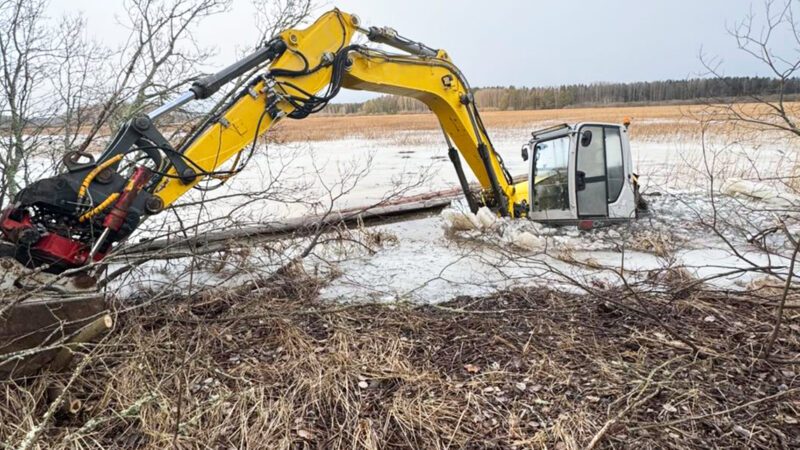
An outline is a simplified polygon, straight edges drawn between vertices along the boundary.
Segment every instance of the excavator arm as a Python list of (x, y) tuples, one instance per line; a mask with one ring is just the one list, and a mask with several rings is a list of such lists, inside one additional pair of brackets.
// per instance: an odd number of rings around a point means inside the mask
[[(513, 214), (513, 200), (519, 196), (493, 147), (481, 121), (465, 78), (444, 51), (432, 49), (397, 36), (390, 29), (361, 30), (357, 17), (335, 10), (322, 16), (306, 30), (289, 30), (281, 33), (280, 40), (287, 50), (269, 66), (269, 72), (250, 88), (251, 95), (242, 97), (223, 113), (220, 119), (184, 151), (186, 159), (194, 162), (204, 171), (211, 172), (247, 147), (251, 141), (285, 117), (304, 118), (311, 99), (327, 87), (326, 101), (335, 96), (341, 87), (412, 97), (424, 102), (437, 116), (446, 134), (460, 152), (482, 186), (497, 199), (500, 214)], [(185, 184), (178, 179), (170, 179), (157, 194), (168, 206), (200, 180)], [(350, 43), (357, 32), (365, 33), (371, 40), (407, 51), (410, 55), (394, 55)]]
[[(527, 183), (513, 184), (485, 129), (466, 80), (445, 52), (406, 39), (387, 28), (362, 29), (357, 17), (333, 9), (304, 30), (286, 30), (248, 57), (220, 72), (197, 81), (184, 95), (144, 116), (134, 118), (120, 130), (104, 152), (96, 160), (89, 155), (70, 153), (63, 159), (68, 172), (35, 182), (20, 192), (12, 205), (0, 217), (0, 229), (5, 239), (16, 245), (16, 256), (22, 263), (57, 273), (102, 259), (116, 243), (124, 241), (144, 219), (165, 209), (205, 179), (215, 178), (223, 182), (243, 169), (255, 149), (259, 137), (282, 119), (302, 119), (320, 110), (344, 88), (371, 91), (417, 98), (432, 110), (441, 124), (458, 177), (473, 210), (479, 208), (476, 200), (471, 197), (459, 153), (482, 186), (482, 202), (503, 216), (521, 216), (527, 212)], [(208, 98), (229, 81), (255, 71), (263, 72), (247, 83), (242, 90), (207, 120), (180, 148), (173, 148), (155, 127), (155, 120), (195, 99)], [(394, 54), (352, 43), (359, 32), (370, 40), (397, 48), (406, 54)], [(122, 162), (132, 154), (143, 155), (147, 163), (124, 169)]]

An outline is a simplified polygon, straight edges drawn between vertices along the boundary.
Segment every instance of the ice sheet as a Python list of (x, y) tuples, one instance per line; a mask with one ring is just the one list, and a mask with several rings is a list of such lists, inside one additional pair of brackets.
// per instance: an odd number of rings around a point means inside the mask
[[(761, 145), (757, 148), (742, 146), (715, 153), (711, 162), (699, 142), (675, 140), (632, 141), (633, 158), (646, 194), (650, 194), (652, 216), (631, 224), (585, 233), (569, 227), (554, 229), (523, 221), (478, 227), (482, 230), (452, 231), (452, 218), (438, 216), (380, 226), (376, 230), (396, 238), (377, 247), (375, 253), (361, 251), (358, 245), (345, 249), (324, 246), (304, 263), (308, 271), (332, 278), (321, 292), (323, 298), (340, 301), (387, 301), (440, 302), (461, 295), (481, 295), (521, 285), (575, 290), (569, 279), (600, 285), (615, 285), (622, 282), (620, 275), (636, 278), (648, 271), (666, 267), (682, 267), (698, 277), (712, 277), (709, 283), (736, 288), (758, 277), (749, 271), (723, 277), (717, 275), (768, 262), (747, 240), (744, 232), (736, 234), (734, 242), (743, 248), (745, 258), (735, 256), (724, 242), (697, 221), (713, 212), (708, 193), (712, 186), (717, 193), (729, 177), (733, 186), (753, 186), (752, 173), (781, 174), (792, 168), (793, 154), (779, 144)], [(245, 171), (220, 188), (208, 193), (193, 192), (180, 200), (177, 212), (184, 226), (196, 226), (196, 230), (220, 229), (243, 223), (265, 223), (327, 210), (377, 204), (400, 186), (414, 186), (401, 192), (406, 196), (458, 186), (458, 182), (439, 132), (415, 131), (389, 135), (379, 139), (349, 139), (303, 143), (275, 144), (260, 148)], [(219, 254), (201, 258), (202, 265), (187, 259), (147, 263), (112, 286), (130, 294), (142, 286), (182, 290), (188, 287), (237, 285), (256, 276), (256, 272), (274, 270), (300, 251), (302, 240), (276, 252), (270, 245), (248, 249), (248, 254), (228, 260), (219, 270)], [(715, 197), (717, 213), (733, 222), (742, 221), (742, 229), (775, 221), (773, 215), (757, 206), (782, 194), (770, 191), (767, 196)], [(506, 129), (493, 134), (494, 143), (513, 176), (526, 173), (527, 163), (521, 160), (519, 149), (536, 125), (532, 123), (530, 129)], [(159, 236), (179, 228), (175, 213), (167, 213), (151, 218), (131, 240)], [(707, 170), (716, 172), (715, 186), (708, 185)], [(43, 160), (38, 169), (43, 170), (48, 166)], [(667, 248), (670, 258), (662, 254)]]

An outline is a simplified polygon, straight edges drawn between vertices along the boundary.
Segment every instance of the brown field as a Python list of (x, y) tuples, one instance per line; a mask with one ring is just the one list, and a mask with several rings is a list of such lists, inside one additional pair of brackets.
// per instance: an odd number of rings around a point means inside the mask
[[(500, 129), (517, 128), (534, 128), (552, 123), (589, 121), (618, 123), (629, 117), (633, 122), (631, 133), (633, 138), (663, 137), (695, 135), (699, 132), (698, 117), (708, 116), (708, 105), (665, 105), (663, 106), (632, 106), (523, 111), (490, 111), (482, 112), (482, 116), (489, 131)], [(438, 130), (438, 122), (433, 114), (400, 114), (402, 115), (362, 116), (313, 116), (301, 121), (286, 120), (277, 126), (274, 133), (278, 141), (317, 141), (352, 137), (361, 138), (378, 138), (395, 132)], [(749, 103), (737, 106), (746, 110), (758, 110), (763, 108)], [(794, 111), (800, 110), (800, 103), (787, 104)]]
[[(731, 116), (724, 108), (705, 105), (660, 105), (656, 106), (622, 106), (541, 110), (509, 111), (486, 110), (481, 112), (481, 116), (490, 133), (505, 129), (536, 129), (560, 123), (594, 122), (621, 123), (626, 117), (632, 119), (630, 134), (632, 139), (674, 139), (697, 138), (700, 133), (700, 121), (712, 118), (717, 120), (711, 127), (714, 131), (728, 135), (734, 130), (745, 133), (758, 132), (756, 136), (761, 137), (765, 128), (730, 122)], [(439, 127), (435, 114), (430, 113), (418, 114), (372, 115), (356, 115), (338, 116), (319, 114), (300, 120), (283, 120), (269, 132), (269, 140), (273, 142), (292, 142), (333, 140), (349, 138), (366, 139), (376, 139), (407, 131), (437, 131)], [(733, 106), (736, 110), (761, 119), (776, 120), (773, 112), (763, 105), (748, 103), (740, 103)], [(788, 102), (783, 105), (794, 120), (800, 119), (800, 102)], [(99, 139), (90, 146), (90, 151), (100, 152), (104, 147), (107, 140)], [(159, 128), (167, 135), (178, 130), (177, 124), (164, 124)], [(100, 135), (107, 138), (114, 134), (114, 130), (103, 128)], [(44, 133), (61, 134), (61, 129), (48, 130)]]

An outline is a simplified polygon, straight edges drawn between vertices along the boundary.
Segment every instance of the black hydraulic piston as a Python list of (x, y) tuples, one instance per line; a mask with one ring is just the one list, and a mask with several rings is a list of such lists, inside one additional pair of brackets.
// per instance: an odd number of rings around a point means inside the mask
[(471, 211), (474, 214), (478, 213), (479, 207), (472, 194), (462, 166), (458, 151), (451, 146), (448, 151), (448, 155), (455, 168), (459, 182), (464, 193), (466, 200)]
[(388, 45), (411, 54), (426, 57), (437, 57), (438, 51), (422, 43), (413, 41), (407, 38), (401, 36), (393, 29), (386, 27), (370, 27), (367, 34), (368, 40), (378, 43)]
[(190, 89), (195, 95), (195, 99), (204, 99), (209, 97), (219, 90), (225, 84), (268, 61), (273, 60), (281, 55), (286, 49), (286, 44), (280, 39), (274, 39), (262, 47), (241, 60), (218, 72), (194, 82)]

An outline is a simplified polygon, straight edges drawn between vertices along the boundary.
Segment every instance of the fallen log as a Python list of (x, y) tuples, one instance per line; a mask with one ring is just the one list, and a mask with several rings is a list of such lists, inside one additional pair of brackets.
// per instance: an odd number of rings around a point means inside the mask
[(396, 220), (408, 220), (409, 216), (435, 212), (443, 209), (464, 194), (459, 188), (452, 189), (405, 198), (400, 201), (369, 208), (359, 208), (340, 210), (323, 215), (291, 218), (271, 223), (239, 227), (240, 228), (204, 232), (190, 237), (173, 237), (144, 241), (121, 248), (114, 256), (130, 257), (165, 250), (179, 253), (187, 248), (193, 251), (208, 248), (221, 243), (228, 243), (233, 240), (254, 239), (277, 239), (292, 236), (301, 236), (315, 233), (319, 228), (337, 225), (353, 226), (386, 223)]

